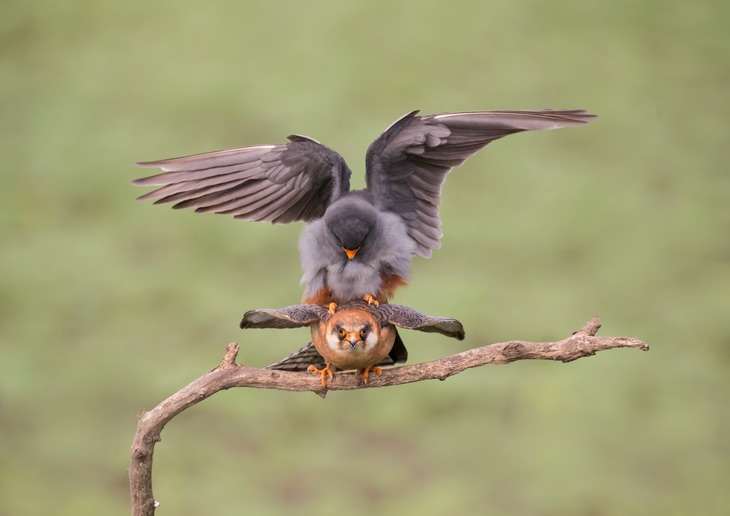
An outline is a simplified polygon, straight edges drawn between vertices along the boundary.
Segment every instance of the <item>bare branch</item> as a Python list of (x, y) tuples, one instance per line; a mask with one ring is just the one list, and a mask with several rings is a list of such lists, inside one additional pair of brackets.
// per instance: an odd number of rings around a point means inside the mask
[(228, 344), (226, 354), (221, 364), (165, 400), (153, 409), (139, 415), (132, 451), (129, 473), (133, 516), (154, 515), (156, 504), (152, 490), (152, 460), (155, 446), (165, 425), (178, 414), (219, 391), (235, 387), (263, 388), (291, 391), (311, 391), (324, 398), (328, 390), (348, 390), (383, 387), (433, 379), (444, 380), (467, 369), (490, 364), (505, 364), (524, 359), (551, 360), (568, 362), (592, 355), (604, 350), (628, 347), (647, 351), (650, 347), (639, 339), (624, 337), (595, 337), (601, 325), (597, 315), (567, 339), (554, 342), (532, 342), (513, 340), (472, 349), (434, 361), (384, 370), (381, 376), (371, 375), (367, 386), (351, 372), (337, 373), (326, 388), (322, 386), (318, 375), (247, 367), (235, 362), (239, 347), (236, 343)]

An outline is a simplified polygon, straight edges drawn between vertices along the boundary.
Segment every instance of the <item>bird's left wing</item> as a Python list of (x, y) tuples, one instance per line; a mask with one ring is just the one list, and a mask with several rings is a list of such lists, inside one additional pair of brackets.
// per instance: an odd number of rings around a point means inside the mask
[(156, 198), (155, 204), (174, 202), (174, 208), (194, 207), (196, 212), (211, 212), (231, 215), (240, 219), (278, 223), (313, 220), (321, 217), (328, 206), (349, 190), (349, 180), (351, 173), (344, 160), (339, 154), (310, 138), (298, 135), (291, 135), (288, 143), (252, 146), (149, 162), (139, 162), (137, 166), (162, 169), (164, 173), (136, 180), (132, 183), (139, 186), (163, 186), (137, 198), (141, 200)]
[(381, 208), (399, 214), (406, 223), (408, 234), (417, 244), (416, 254), (429, 258), (432, 251), (440, 246), (441, 233), (438, 209), (442, 185), (448, 172), (462, 163), (492, 141), (522, 131), (543, 130), (582, 125), (596, 118), (582, 110), (544, 110), (540, 111), (480, 111), (417, 116), (418, 111), (411, 112), (392, 124), (369, 148), (366, 157), (366, 174), (367, 188), (373, 195), (374, 200)]
[(241, 329), (258, 328), (272, 328), (283, 329), (304, 327), (321, 320), (325, 320), (329, 317), (329, 313), (326, 308), (318, 305), (308, 304), (300, 304), (278, 309), (259, 309), (247, 311), (244, 315), (240, 324)]
[(394, 304), (381, 304), (378, 308), (379, 315), (384, 323), (389, 323), (402, 328), (416, 330), (426, 332), (434, 332), (463, 341), (465, 333), (462, 323), (455, 319), (429, 316), (405, 306)]

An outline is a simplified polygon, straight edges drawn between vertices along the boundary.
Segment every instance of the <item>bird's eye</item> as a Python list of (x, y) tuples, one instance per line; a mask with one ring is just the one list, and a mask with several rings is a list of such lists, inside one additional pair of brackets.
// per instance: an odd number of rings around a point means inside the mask
[(365, 339), (367, 335), (367, 331), (366, 329), (362, 329), (359, 334), (359, 335), (361, 339)]
[(342, 338), (344, 338), (345, 337), (347, 333), (344, 329), (340, 328), (338, 332), (339, 336)]

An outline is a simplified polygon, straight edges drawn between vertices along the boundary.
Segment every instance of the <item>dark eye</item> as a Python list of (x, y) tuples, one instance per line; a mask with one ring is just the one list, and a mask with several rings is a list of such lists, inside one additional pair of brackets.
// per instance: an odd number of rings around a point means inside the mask
[(344, 338), (345, 337), (347, 333), (344, 329), (340, 328), (338, 331), (339, 336), (342, 338)]
[(359, 334), (359, 335), (361, 339), (365, 339), (367, 335), (367, 331), (366, 329), (362, 329)]

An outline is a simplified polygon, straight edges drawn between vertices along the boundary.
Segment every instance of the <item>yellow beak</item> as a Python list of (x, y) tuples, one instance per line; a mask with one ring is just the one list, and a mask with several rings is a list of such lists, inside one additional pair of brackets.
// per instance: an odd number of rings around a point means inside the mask
[(347, 249), (343, 247), (342, 248), (344, 252), (345, 252), (348, 257), (348, 259), (352, 260), (360, 249), (360, 247), (357, 248), (353, 250)]

